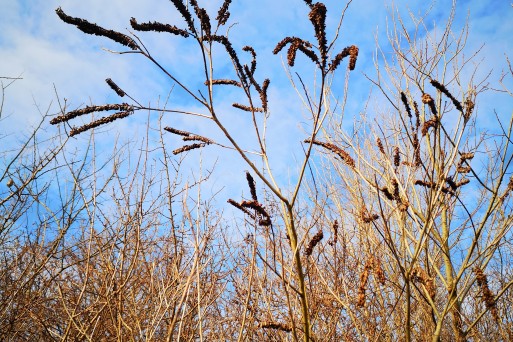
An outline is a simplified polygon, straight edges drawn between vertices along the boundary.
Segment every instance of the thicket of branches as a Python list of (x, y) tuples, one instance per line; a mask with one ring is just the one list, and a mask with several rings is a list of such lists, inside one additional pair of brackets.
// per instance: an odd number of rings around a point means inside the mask
[[(63, 102), (58, 116), (44, 116), (41, 125), (53, 124), (59, 130), (50, 147), (41, 148), (38, 128), (18, 150), (4, 150), (0, 178), (0, 340), (61, 340), (84, 341), (123, 340), (190, 341), (194, 340), (285, 341), (418, 341), (513, 340), (513, 319), (510, 312), (513, 278), (511, 145), (513, 121), (502, 119), (509, 113), (498, 113), (495, 127), (480, 127), (479, 95), (490, 88), (487, 80), (476, 79), (474, 54), (464, 54), (468, 31), (452, 32), (453, 10), (444, 29), (429, 31), (421, 19), (414, 19), (415, 30), (406, 30), (401, 17), (394, 17), (389, 41), (377, 49), (376, 77), (369, 77), (369, 85), (379, 90), (380, 112), (365, 111), (359, 117), (343, 117), (350, 77), (357, 77), (359, 48), (350, 42), (337, 42), (344, 14), (330, 37), (326, 30), (327, 7), (321, 2), (304, 1), (315, 40), (287, 36), (274, 47), (274, 54), (285, 53), (289, 72), (298, 62), (315, 65), (315, 77), (288, 74), (310, 118), (303, 139), (304, 155), (292, 180), (277, 179), (273, 171), (266, 126), (271, 113), (268, 92), (272, 79), (256, 77), (257, 53), (249, 44), (238, 50), (228, 36), (231, 0), (225, 0), (217, 13), (209, 13), (195, 1), (170, 0), (183, 19), (181, 23), (140, 22), (136, 17), (129, 20), (134, 33), (126, 34), (107, 29), (56, 9), (59, 18), (86, 33), (106, 37), (129, 49), (118, 53), (138, 54), (161, 70), (203, 110), (144, 106), (109, 78), (107, 83), (123, 101), (71, 109)], [(189, 183), (181, 167), (186, 158), (198, 158), (197, 149), (209, 149), (210, 153), (231, 153), (248, 164), (246, 198), (224, 198), (241, 216), (234, 220), (201, 190), (211, 171), (205, 171)], [(175, 76), (143, 43), (139, 31), (173, 35), (195, 41), (204, 71), (204, 88), (196, 91)], [(138, 113), (148, 113), (147, 135), (141, 146), (113, 146), (111, 157), (99, 158), (93, 129)], [(258, 149), (249, 151), (229, 128), (215, 96), (230, 87), (240, 93), (231, 105), (247, 118), (245, 132), (252, 132)], [(184, 128), (163, 125), (169, 115), (197, 116), (224, 135), (222, 143)], [(497, 96), (513, 96), (502, 82), (513, 77), (513, 69), (506, 59), (504, 76), (492, 87), (503, 90)], [(234, 67), (226, 74), (215, 73), (214, 54), (232, 61)], [(88, 136), (88, 145), (71, 150), (70, 137)], [(171, 151), (165, 143), (173, 135), (183, 140), (184, 145)], [(151, 133), (158, 131), (157, 147), (148, 148)], [(334, 93), (333, 84), (342, 78), (344, 88)], [(89, 123), (76, 126), (76, 121), (91, 116)], [(312, 84), (304, 84), (304, 79), (316, 79)]]

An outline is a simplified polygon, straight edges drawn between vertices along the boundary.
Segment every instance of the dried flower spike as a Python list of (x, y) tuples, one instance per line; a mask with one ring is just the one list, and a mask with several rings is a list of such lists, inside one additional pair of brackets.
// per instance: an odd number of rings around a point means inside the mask
[(72, 137), (79, 134), (91, 129), (114, 121), (115, 120), (127, 117), (128, 116), (134, 112), (132, 111), (126, 111), (122, 112), (119, 112), (109, 116), (101, 118), (90, 123), (79, 127), (77, 128), (75, 127), (71, 129), (70, 133), (70, 137)]
[(106, 37), (112, 40), (130, 48), (133, 50), (139, 50), (140, 48), (133, 39), (128, 36), (116, 31), (110, 30), (105, 29), (95, 24), (89, 22), (83, 19), (73, 17), (66, 15), (60, 7), (55, 10), (57, 14), (61, 20), (69, 24), (75, 25), (78, 29), (87, 34), (102, 36)]
[(230, 16), (230, 12), (228, 11), (231, 0), (224, 0), (223, 4), (219, 10), (216, 18), (217, 22), (218, 21), (218, 26), (225, 25)]
[(125, 92), (117, 86), (118, 85), (109, 78), (108, 79), (107, 77), (106, 82), (111, 88), (112, 89), (116, 92), (118, 96), (123, 97), (125, 96)]
[(314, 235), (308, 244), (305, 250), (305, 255), (310, 257), (315, 247), (323, 238), (324, 237), (322, 229), (321, 229)]
[(256, 191), (256, 184), (253, 178), (249, 172), (246, 172), (246, 177), (250, 190), (251, 196), (254, 201), (258, 201)]
[(204, 147), (207, 144), (203, 143), (194, 143), (196, 144), (186, 145), (172, 151), (173, 154), (176, 155), (187, 151)]
[(463, 109), (461, 104), (448, 90), (444, 85), (433, 79), (430, 82), (434, 87), (443, 93), (452, 101), (454, 105), (459, 111), (463, 113)]
[(310, 143), (321, 146), (333, 152), (339, 156), (347, 165), (353, 169), (355, 169), (355, 162), (353, 158), (346, 152), (337, 146), (333, 144), (324, 142), (316, 141), (317, 140), (312, 141), (308, 139), (303, 142), (308, 143)]
[(158, 22), (153, 22), (143, 23), (139, 24), (136, 19), (132, 17), (130, 20), (130, 23), (133, 29), (139, 31), (148, 31), (163, 32), (167, 32), (172, 34), (181, 36), (187, 38), (190, 34), (185, 30), (181, 29), (173, 25), (165, 24)]
[(186, 137), (187, 137), (192, 134), (191, 133), (184, 131), (172, 128), (173, 127), (164, 127), (164, 130), (169, 132), (175, 134)]
[(436, 116), (437, 114), (437, 112), (435, 104), (433, 99), (429, 94), (425, 93), (422, 96), (422, 101), (423, 103), (428, 105), (432, 113)]
[(259, 327), (265, 329), (271, 329), (283, 331), (287, 332), (291, 332), (292, 330), (293, 329), (289, 326), (281, 323), (271, 322), (263, 322), (259, 324)]
[(96, 106), (87, 106), (84, 108), (72, 111), (56, 117), (51, 120), (50, 124), (54, 125), (62, 122), (66, 122), (79, 116), (95, 112), (114, 110), (127, 111), (133, 111), (133, 107), (125, 103), (120, 104), (111, 104)]
[(326, 27), (325, 23), (327, 10), (325, 5), (321, 2), (317, 2), (312, 6), (309, 14), (309, 18), (312, 23), (314, 27), (315, 33), (318, 43), (318, 48), (320, 53), (321, 61), (321, 66), (324, 67), (326, 63), (327, 52)]

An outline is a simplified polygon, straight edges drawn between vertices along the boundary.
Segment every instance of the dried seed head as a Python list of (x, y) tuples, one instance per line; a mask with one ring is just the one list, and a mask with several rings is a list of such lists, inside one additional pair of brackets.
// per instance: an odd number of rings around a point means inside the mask
[(171, 127), (164, 127), (164, 130), (174, 134), (182, 136), (187, 137), (191, 135), (191, 133), (189, 132), (184, 131), (175, 129)]
[(222, 7), (219, 10), (216, 19), (218, 21), (218, 25), (225, 25), (230, 16), (230, 12), (228, 11), (231, 0), (225, 0), (223, 3)]
[(458, 166), (456, 171), (459, 173), (465, 174), (470, 172), (471, 170), (470, 166)]
[(119, 32), (105, 29), (95, 24), (89, 22), (83, 19), (73, 17), (66, 15), (60, 7), (55, 10), (60, 19), (66, 23), (76, 26), (78, 29), (87, 34), (103, 36), (132, 49), (133, 50), (140, 50), (139, 46), (136, 43), (132, 38)]
[(372, 260), (368, 259), (366, 263), (364, 269), (364, 270), (360, 277), (360, 283), (358, 291), (357, 304), (355, 304), (359, 307), (363, 307), (365, 305), (366, 295), (366, 289), (369, 275), (370, 271), (372, 268)]
[(246, 106), (238, 103), (233, 103), (232, 106), (239, 109), (249, 112), (264, 112), (264, 110), (263, 108), (253, 107)]
[(243, 207), (237, 202), (232, 199), (229, 199), (227, 202), (233, 206), (240, 210), (249, 216), (253, 219), (255, 218), (255, 215), (245, 208)]
[(394, 177), (391, 181), (393, 190), (393, 196), (395, 200), (400, 200), (399, 184), (395, 178)]
[(318, 43), (318, 48), (320, 53), (321, 59), (321, 63), (323, 67), (325, 66), (327, 53), (326, 27), (325, 23), (327, 10), (324, 4), (319, 1), (312, 6), (309, 14), (309, 18), (312, 23), (314, 27), (315, 33)]
[(404, 105), (408, 115), (408, 117), (412, 118), (411, 108), (410, 107), (406, 96), (404, 92), (401, 92), (401, 101), (403, 102), (403, 106)]
[(333, 236), (332, 240), (328, 242), (331, 246), (335, 246), (337, 242), (338, 238), (338, 231), (339, 225), (337, 220), (334, 220), (332, 228), (333, 230)]
[(333, 152), (339, 156), (347, 165), (353, 169), (355, 169), (355, 162), (353, 158), (346, 152), (337, 146), (333, 144), (329, 143), (316, 141), (316, 140), (312, 141), (308, 139), (303, 142), (308, 143), (310, 143), (321, 146)]
[(465, 100), (464, 105), (465, 103), (465, 109), (464, 118), (465, 122), (468, 122), (472, 114), (475, 105), (471, 98), (469, 97)]
[(186, 30), (180, 29), (173, 25), (165, 24), (158, 22), (153, 22), (143, 23), (139, 24), (136, 19), (132, 17), (130, 20), (130, 23), (133, 29), (139, 31), (146, 31), (163, 32), (167, 32), (172, 34), (181, 36), (186, 38), (190, 35)]
[(267, 90), (270, 83), (270, 81), (269, 79), (265, 79), (262, 85), (261, 91), (259, 93), (262, 104), (262, 107), (265, 113), (266, 112), (268, 111), (268, 105)]
[(258, 213), (266, 218), (270, 218), (270, 216), (260, 203), (257, 201), (251, 200), (253, 201), (244, 201), (240, 203), (241, 206), (245, 208), (249, 208), (254, 210)]
[(356, 63), (359, 51), (359, 49), (357, 46), (353, 45), (352, 44), (349, 51), (350, 55), (349, 70), (354, 70), (355, 68)]
[(254, 201), (258, 201), (256, 191), (256, 186), (255, 182), (253, 178), (249, 172), (246, 172), (246, 177), (250, 190), (251, 196)]
[(305, 250), (305, 255), (310, 257), (315, 247), (323, 238), (324, 237), (322, 229), (321, 229), (314, 235), (308, 244)]
[(438, 126), (439, 121), (436, 117), (434, 118), (433, 118), (424, 122), (421, 132), (422, 136), (425, 136), (428, 132), (430, 128), (435, 128), (435, 130)]
[(422, 163), (420, 155), (420, 144), (417, 133), (414, 133), (413, 137), (413, 141), (412, 143), (414, 150), (414, 165), (416, 166), (420, 166)]
[(384, 155), (386, 155), (384, 147), (382, 142), (380, 138), (378, 136), (376, 140), (377, 146), (380, 152)]
[(96, 106), (87, 106), (84, 108), (72, 111), (54, 118), (50, 122), (50, 124), (54, 125), (62, 122), (66, 122), (79, 116), (95, 112), (114, 110), (126, 111), (129, 112), (133, 111), (133, 107), (125, 103), (120, 104), (111, 104)]
[(283, 331), (287, 332), (291, 332), (292, 330), (293, 329), (289, 326), (285, 324), (274, 322), (261, 322), (260, 324), (259, 322), (259, 327), (265, 329), (271, 329)]
[(188, 136), (184, 136), (182, 140), (185, 141), (199, 141), (203, 142), (207, 145), (213, 144), (214, 142), (214, 141), (210, 139), (203, 136), (197, 135), (190, 135)]
[(232, 44), (231, 43), (226, 36), (212, 35), (208, 35), (207, 39), (218, 42), (218, 43), (222, 44), (232, 60), (243, 85), (246, 85), (247, 80), (244, 71), (237, 54), (233, 48)]
[(428, 105), (432, 113), (436, 116), (437, 114), (437, 112), (435, 104), (433, 99), (429, 94), (425, 93), (422, 96), (422, 101), (423, 103)]
[(243, 51), (250, 52), (252, 56), (250, 74), (253, 75), (256, 69), (256, 63), (257, 65), (256, 57), (256, 53), (254, 49), (250, 46), (244, 46), (242, 49)]
[(286, 37), (276, 45), (275, 49), (273, 50), (273, 54), (277, 54), (288, 44), (290, 44), (287, 54), (287, 61), (289, 66), (294, 66), (297, 49), (302, 52), (315, 63), (319, 65), (318, 59), (314, 52), (311, 50), (312, 46), (311, 43), (308, 42), (296, 37)]
[(430, 82), (434, 87), (443, 93), (452, 101), (454, 105), (459, 111), (463, 113), (463, 109), (461, 104), (448, 90), (445, 86), (441, 84), (437, 81), (433, 79)]
[(172, 151), (173, 154), (176, 155), (187, 151), (204, 147), (207, 144), (203, 143), (194, 143), (196, 144), (186, 145)]
[(419, 267), (418, 267), (416, 268), (415, 268), (412, 274), (412, 281), (420, 283), (425, 286), (423, 287), (427, 290), (426, 291), (431, 299), (432, 300), (434, 300), (436, 295), (436, 288), (433, 277), (431, 277), (427, 274), (425, 270)]
[(394, 152), (393, 156), (394, 160), (394, 165), (396, 168), (399, 167), (400, 163), (400, 157), (399, 148), (400, 147), (396, 146), (393, 151)]
[(191, 14), (184, 4), (182, 0), (170, 0), (180, 13), (185, 20), (191, 32), (196, 32)]
[(72, 137), (79, 134), (91, 129), (114, 121), (115, 120), (127, 117), (128, 116), (134, 112), (132, 111), (126, 111), (122, 112), (119, 112), (109, 116), (101, 118), (90, 123), (79, 127), (73, 127), (70, 131), (69, 135)]
[[(234, 80), (222, 79), (219, 79), (215, 80), (211, 80), (212, 85), (233, 85), (238, 87), (242, 87), (242, 85), (241, 83)], [(208, 80), (203, 84), (208, 85), (211, 83)]]
[(467, 153), (461, 153), (460, 156), (461, 160), (460, 163), (464, 162), (462, 161), (470, 160), (474, 158), (474, 153), (470, 152), (465, 152)]
[(394, 200), (394, 198), (392, 194), (387, 187), (383, 187), (378, 189), (384, 194), (386, 198), (390, 200)]
[(211, 26), (210, 19), (205, 9), (200, 7), (199, 6), (196, 0), (189, 0), (191, 5), (194, 9), (196, 16), (199, 18), (202, 31), (204, 32), (206, 36), (210, 36), (211, 34)]
[(372, 265), (375, 276), (377, 277), (379, 282), (381, 285), (385, 285), (386, 278), (385, 275), (384, 271), (382, 267), (381, 259), (377, 258), (373, 257), (375, 258), (372, 258)]
[(116, 92), (118, 96), (123, 97), (125, 96), (125, 92), (117, 86), (117, 84), (109, 78), (108, 79), (107, 77), (106, 82), (110, 87), (110, 88)]
[(418, 130), (420, 126), (420, 113), (418, 107), (418, 105), (416, 101), (413, 102), (414, 109), (416, 120), (416, 130)]
[(488, 280), (482, 269), (476, 266), (473, 270), (476, 276), (476, 280), (477, 284), (480, 289), (482, 295), (482, 299), (485, 304), (486, 308), (489, 309), (492, 314), (493, 318), (497, 321), (499, 320), (496, 304), (495, 297), (489, 288), (488, 284)]

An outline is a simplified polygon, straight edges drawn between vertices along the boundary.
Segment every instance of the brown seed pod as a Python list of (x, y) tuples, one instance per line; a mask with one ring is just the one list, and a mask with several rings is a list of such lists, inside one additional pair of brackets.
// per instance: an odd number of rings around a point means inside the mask
[(123, 97), (125, 96), (125, 92), (117, 86), (117, 84), (109, 78), (108, 77), (105, 81), (110, 87), (110, 88), (116, 92), (118, 96)]
[(286, 324), (274, 322), (261, 322), (259, 325), (260, 328), (267, 329), (271, 329), (278, 330), (286, 332), (291, 332), (292, 330), (292, 328)]
[(133, 107), (125, 103), (120, 104), (111, 104), (95, 106), (87, 106), (84, 108), (72, 111), (56, 117), (51, 120), (50, 124), (54, 125), (62, 122), (66, 122), (79, 116), (95, 112), (114, 110), (126, 111), (128, 112), (133, 111)]
[(241, 206), (245, 208), (249, 208), (254, 210), (261, 215), (267, 218), (270, 218), (270, 216), (260, 203), (257, 201), (251, 200), (253, 201), (244, 201), (240, 203)]
[(321, 64), (323, 68), (326, 63), (327, 52), (326, 27), (325, 23), (327, 10), (325, 4), (318, 2), (312, 5), (309, 15), (309, 18), (312, 23), (314, 27), (316, 37), (318, 42), (318, 47), (320, 54)]
[(311, 256), (315, 247), (323, 238), (324, 237), (322, 229), (315, 234), (309, 242), (305, 250), (305, 255), (307, 256)]
[[(234, 80), (224, 79), (217, 79), (215, 80), (211, 80), (212, 85), (231, 85), (239, 87), (243, 87), (241, 83)], [(203, 84), (208, 85), (211, 83), (208, 80)]]
[(197, 135), (188, 135), (190, 136), (185, 136), (181, 139), (184, 141), (201, 141), (208, 145), (215, 143), (212, 140), (203, 136)]
[(428, 105), (432, 113), (436, 116), (437, 114), (437, 112), (435, 104), (433, 99), (429, 94), (425, 93), (422, 96), (422, 101), (423, 103)]
[(79, 127), (73, 127), (70, 131), (69, 135), (72, 137), (86, 131), (114, 121), (115, 120), (127, 117), (128, 116), (134, 112), (132, 111), (125, 111), (123, 112), (119, 112), (106, 117), (101, 118), (90, 123)]
[(436, 117), (434, 118), (433, 118), (424, 122), (421, 132), (422, 136), (425, 136), (428, 132), (430, 128), (437, 128), (439, 123), (439, 121)]
[(133, 29), (139, 31), (148, 31), (161, 32), (165, 32), (181, 36), (187, 38), (190, 34), (185, 30), (181, 29), (173, 25), (165, 24), (158, 22), (138, 23), (136, 19), (132, 17), (130, 20), (130, 23)]
[(228, 199), (228, 203), (240, 210), (249, 216), (253, 219), (255, 218), (255, 215), (251, 212), (245, 208), (243, 207), (237, 202), (232, 199)]
[(230, 16), (230, 12), (228, 11), (231, 0), (224, 0), (223, 4), (219, 10), (218, 9), (218, 13), (216, 19), (218, 21), (218, 25), (225, 25)]
[(386, 155), (384, 147), (382, 142), (380, 138), (378, 136), (376, 140), (377, 146), (380, 152), (384, 155)]
[(235, 65), (235, 67), (243, 85), (246, 85), (247, 79), (237, 54), (233, 48), (231, 43), (226, 36), (214, 35), (208, 35), (206, 39), (217, 42), (223, 45), (225, 49)]
[(488, 280), (482, 269), (475, 266), (473, 270), (476, 276), (476, 280), (477, 284), (480, 289), (482, 295), (482, 299), (487, 309), (489, 309), (492, 314), (493, 318), (497, 321), (499, 320), (496, 304), (495, 297), (489, 288), (488, 284)]
[(395, 167), (399, 167), (400, 163), (400, 154), (399, 147), (397, 146), (395, 147), (394, 148), (393, 153), (394, 165)]
[(246, 172), (246, 177), (250, 190), (251, 196), (254, 201), (258, 201), (256, 191), (256, 185), (255, 181), (249, 172)]
[(171, 0), (171, 1), (175, 7), (180, 13), (185, 20), (191, 32), (196, 32), (191, 14), (184, 4), (182, 0)]
[(465, 100), (464, 105), (465, 103), (465, 108), (464, 119), (466, 123), (470, 118), (472, 114), (473, 110), (475, 106), (474, 102), (472, 101), (470, 97), (469, 97)]
[(339, 156), (347, 165), (353, 169), (355, 169), (355, 162), (353, 158), (346, 152), (337, 146), (333, 144), (329, 143), (316, 141), (316, 140), (312, 141), (308, 139), (303, 142), (308, 143), (312, 143), (312, 144), (321, 146), (333, 152)]
[(239, 109), (249, 112), (264, 112), (263, 108), (253, 107), (246, 106), (238, 103), (233, 103), (232, 106)]
[(339, 225), (338, 220), (334, 220), (332, 227), (333, 231), (333, 235), (332, 240), (328, 242), (331, 246), (335, 246), (337, 242), (338, 238), (338, 231)]
[(463, 113), (463, 108), (461, 104), (449, 91), (444, 85), (433, 79), (430, 82), (434, 87), (443, 93), (452, 101), (454, 105), (459, 111)]
[(173, 155), (177, 155), (181, 153), (195, 149), (201, 148), (205, 146), (207, 144), (203, 143), (194, 143), (196, 144), (186, 145), (172, 151)]
[(408, 117), (412, 118), (411, 108), (410, 107), (406, 96), (404, 92), (401, 92), (401, 101), (403, 102), (403, 106), (404, 105), (408, 115)]
[(360, 284), (358, 290), (357, 304), (355, 304), (359, 307), (363, 307), (365, 305), (366, 295), (366, 290), (369, 274), (372, 269), (372, 260), (368, 259), (366, 263), (364, 269), (364, 270), (360, 277)]
[(105, 29), (95, 24), (82, 19), (69, 16), (59, 7), (55, 10), (60, 19), (66, 23), (76, 26), (78, 29), (87, 34), (95, 35), (99, 36), (103, 36), (132, 49), (133, 50), (140, 50), (140, 49), (136, 42), (130, 37), (119, 32), (111, 30)]
[(164, 127), (164, 130), (174, 134), (186, 137), (190, 136), (191, 134), (192, 133), (184, 131), (176, 129), (175, 129), (171, 127)]

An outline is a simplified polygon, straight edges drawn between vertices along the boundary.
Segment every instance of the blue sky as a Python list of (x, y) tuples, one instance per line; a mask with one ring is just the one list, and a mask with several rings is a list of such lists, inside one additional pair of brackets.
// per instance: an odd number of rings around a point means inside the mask
[[(54, 12), (60, 5), (68, 15), (83, 18), (107, 28), (126, 33), (132, 15), (140, 22), (159, 21), (185, 28), (182, 19), (168, 0), (135, 1), (131, 0), (50, 0), (46, 1), (0, 0), (0, 76), (23, 78), (7, 88), (3, 115), (0, 124), (0, 135), (5, 143), (30, 131), (30, 126), (38, 121), (41, 112), (58, 113), (54, 88), (61, 99), (65, 98), (72, 109), (88, 104), (101, 104), (119, 101), (103, 80), (110, 78), (142, 103), (156, 104), (166, 98), (171, 90), (170, 107), (202, 110), (142, 56), (110, 54), (101, 48), (125, 51), (123, 47), (104, 38), (86, 35), (61, 21)], [(293, 179), (302, 153), (300, 142), (307, 119), (298, 99), (287, 78), (283, 62), (284, 54), (275, 57), (271, 52), (277, 42), (286, 36), (294, 35), (314, 41), (306, 4), (299, 0), (234, 0), (230, 7), (231, 17), (228, 25), (235, 24), (229, 32), (236, 49), (248, 44), (254, 47), (259, 57), (257, 79), (271, 78), (270, 95), (271, 116), (268, 133), (274, 170), (286, 186), (288, 177)], [(422, 1), (354, 0), (347, 11), (338, 45), (339, 49), (352, 44), (359, 46), (360, 52), (356, 70), (351, 74), (347, 114), (356, 115), (364, 109), (371, 87), (363, 74), (374, 75), (373, 56), (376, 50), (375, 36), (383, 48), (387, 49), (387, 30), (391, 11), (399, 11), (408, 25), (408, 10), (419, 16), (430, 9), (426, 19), (427, 25), (443, 26), (449, 14), (452, 2), (447, 0), (428, 2)], [(458, 32), (468, 18), (470, 30), (467, 51), (471, 52), (486, 44), (478, 59), (482, 63), (479, 72), (484, 76), (491, 70), (490, 83), (498, 80), (505, 65), (505, 54), (512, 58), (513, 8), (509, 0), (458, 1), (454, 29)], [(200, 88), (202, 71), (198, 66), (199, 55), (194, 42), (164, 34), (140, 33), (140, 37), (153, 54), (176, 75), (179, 80), (195, 89)], [(248, 169), (236, 154), (210, 147), (202, 152), (206, 168), (217, 162), (217, 172), (212, 184), (217, 190), (230, 182), (245, 186), (243, 170)], [(100, 129), (98, 139), (108, 149), (115, 139), (129, 140), (144, 132), (145, 113), (140, 113), (127, 120), (121, 120)], [(220, 107), (224, 113), (227, 127), (249, 148), (254, 147), (254, 140), (246, 130), (249, 121), (241, 112), (231, 108), (232, 99), (239, 95), (229, 90), (219, 95)], [(163, 121), (167, 125), (205, 135), (225, 143), (219, 131), (208, 122), (169, 114)], [(335, 26), (346, 2), (326, 1), (328, 12), (328, 27)], [(505, 102), (481, 103), (484, 111), (497, 110), (507, 116), (511, 115), (511, 100)], [(292, 72), (298, 71), (308, 80), (313, 80), (313, 66), (301, 57)], [(222, 53), (216, 57), (216, 73), (231, 72), (231, 65)], [(222, 1), (200, 1), (213, 19)], [(181, 146), (180, 140), (169, 135), (169, 149)], [(344, 72), (339, 70), (335, 86), (343, 82)], [(197, 157), (191, 154), (189, 167), (195, 168)], [(47, 127), (47, 135), (56, 134), (54, 127)], [(87, 138), (78, 136), (77, 147)]]

